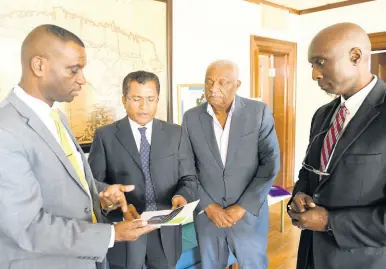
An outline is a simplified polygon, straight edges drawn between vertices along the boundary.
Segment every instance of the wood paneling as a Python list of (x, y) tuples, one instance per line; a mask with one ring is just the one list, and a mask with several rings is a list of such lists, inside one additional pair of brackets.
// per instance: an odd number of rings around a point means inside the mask
[(264, 0), (245, 0), (245, 1), (257, 4), (262, 4), (274, 7), (285, 10), (289, 11), (291, 13), (299, 15), (299, 10), (298, 10), (281, 5)]
[(172, 69), (173, 57), (172, 59), (173, 53), (172, 55), (173, 47), (173, 26), (172, 28), (173, 22), (173, 0), (164, 0), (167, 4), (167, 45), (168, 43), (167, 52), (167, 63), (168, 85), (168, 90), (167, 88), (168, 97), (167, 95), (168, 101), (168, 122), (173, 122), (173, 86)]
[(293, 186), (294, 182), (293, 176), (294, 172), (295, 128), (295, 88), (296, 66), (296, 59), (297, 47), (296, 43), (254, 36), (251, 36), (251, 47), (250, 51), (251, 69), (251, 89), (250, 96), (255, 98), (259, 96), (258, 90), (259, 74), (258, 70), (259, 66), (258, 55), (261, 53), (276, 56), (279, 60), (275, 64), (285, 63), (287, 68), (281, 70), (277, 70), (278, 74), (286, 75), (287, 79), (286, 82), (278, 80), (274, 83), (282, 83), (282, 86), (275, 84), (275, 98), (274, 107), (275, 125), (278, 135), (281, 151), (281, 159), (282, 165), (280, 175), (282, 179), (278, 178), (277, 184), (286, 188)]
[(357, 4), (374, 1), (376, 0), (348, 0), (350, 1), (339, 2), (321, 6), (313, 8), (301, 10), (299, 11), (299, 15), (304, 15), (306, 14), (318, 12), (333, 9), (343, 7)]
[(278, 8), (289, 11), (289, 12), (293, 14), (302, 15), (333, 9), (352, 5), (368, 2), (374, 1), (376, 0), (350, 0), (342, 2), (334, 3), (320, 6), (312, 8), (307, 9), (299, 10), (285, 6), (274, 3), (264, 0), (244, 0), (252, 3), (259, 4), (263, 4)]
[(274, 185), (286, 187), (286, 178), (289, 176), (285, 173), (286, 169), (285, 164), (286, 164), (287, 158), (285, 143), (287, 134), (287, 117), (286, 110), (287, 80), (288, 75), (287, 72), (287, 55), (279, 56), (276, 55), (274, 58), (274, 63), (275, 71), (273, 97), (274, 108), (273, 111), (275, 122), (275, 127), (278, 138), (281, 155), (280, 162), (280, 169), (278, 174), (275, 180)]
[(377, 75), (377, 77), (385, 81), (386, 79), (386, 53), (379, 53), (377, 54), (373, 54), (371, 57), (371, 73)]
[(378, 50), (386, 50), (386, 32), (380, 32), (376, 33), (372, 33), (368, 35), (370, 39), (371, 43), (371, 46), (373, 51)]

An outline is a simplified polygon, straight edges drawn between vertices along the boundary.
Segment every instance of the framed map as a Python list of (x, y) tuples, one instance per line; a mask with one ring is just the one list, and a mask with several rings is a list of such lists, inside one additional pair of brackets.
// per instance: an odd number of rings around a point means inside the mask
[(183, 116), (186, 111), (205, 102), (206, 102), (205, 93), (205, 85), (203, 84), (179, 84), (177, 85), (178, 91), (178, 123), (181, 124), (182, 122)]
[(146, 70), (157, 74), (160, 80), (161, 88), (160, 98), (156, 118), (168, 121), (172, 120), (172, 103), (171, 86), (171, 0), (68, 0), (64, 1), (56, 0), (35, 1), (25, 0), (14, 0), (0, 2), (0, 58), (3, 62), (0, 66), (0, 102), (4, 99), (10, 91), (19, 81), (21, 75), (20, 56), (20, 50), (22, 42), (26, 36), (32, 29), (41, 24), (54, 24), (69, 30), (79, 36), (85, 44), (87, 56), (87, 64), (84, 70), (87, 83), (82, 89), (81, 93), (73, 102), (56, 104), (67, 116), (74, 134), (83, 149), (87, 153), (92, 142), (95, 129), (118, 120), (126, 115), (121, 99), (122, 91), (122, 81), (128, 73), (138, 70)]

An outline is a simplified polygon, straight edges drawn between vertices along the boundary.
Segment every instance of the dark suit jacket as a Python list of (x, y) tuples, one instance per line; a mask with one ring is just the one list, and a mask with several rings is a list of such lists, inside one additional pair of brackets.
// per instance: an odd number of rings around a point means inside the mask
[[(135, 185), (135, 190), (126, 194), (127, 203), (134, 205), (140, 214), (145, 210), (145, 181), (141, 167), (140, 157), (127, 116), (122, 119), (110, 125), (101, 128), (96, 131), (89, 157), (89, 162), (95, 178), (99, 181), (111, 184), (130, 184)], [(180, 126), (153, 119), (150, 159), (150, 171), (155, 193), (158, 210), (170, 209), (172, 197), (177, 194), (185, 197), (189, 201), (195, 198), (190, 194), (195, 193), (188, 179), (179, 181), (178, 170), (178, 147), (180, 139), (181, 130)], [(114, 264), (127, 267), (139, 263), (145, 259), (147, 236), (142, 236), (134, 242), (116, 242), (114, 247), (110, 249), (107, 256), (108, 260)], [(181, 226), (161, 227), (161, 234), (164, 250), (170, 264), (175, 264), (180, 257), (182, 245), (181, 238)], [(123, 216), (119, 209), (108, 214), (109, 221), (121, 221)]]
[[(207, 112), (207, 102), (186, 112), (184, 116), (180, 149), (180, 176), (189, 178), (193, 177), (198, 179), (198, 194), (200, 201), (197, 212), (204, 210), (210, 203), (216, 203), (224, 207), (239, 203), (250, 215), (258, 216), (265, 221), (268, 217), (267, 210), (261, 210), (266, 204), (267, 196), (279, 169), (280, 163), (280, 152), (272, 115), (267, 105), (262, 103), (236, 96), (235, 101), (235, 109), (232, 116), (229, 138), (226, 165), (223, 165), (213, 129), (213, 119)], [(203, 213), (197, 216), (198, 233), (209, 235), (213, 235), (224, 230), (215, 226)], [(266, 211), (266, 214), (259, 214)], [(243, 221), (237, 224), (242, 225)]]
[[(333, 235), (323, 232), (302, 231), (300, 240), (297, 269), (305, 269), (312, 252), (316, 269), (361, 269), (365, 268), (378, 269), (385, 268), (386, 262), (386, 195), (386, 162), (384, 156), (386, 157), (386, 105), (385, 101), (386, 85), (383, 81), (379, 80), (348, 125), (337, 144), (328, 169), (329, 176), (324, 176), (320, 182), (318, 176), (304, 169), (300, 169), (299, 178), (292, 193), (303, 192), (311, 196), (316, 204), (325, 207), (329, 212), (329, 219), (332, 227)], [(315, 168), (319, 168), (321, 150), (324, 137), (329, 128), (332, 116), (340, 103), (340, 98), (339, 98), (318, 109), (313, 118), (311, 126), (310, 138), (309, 153), (305, 162)]]

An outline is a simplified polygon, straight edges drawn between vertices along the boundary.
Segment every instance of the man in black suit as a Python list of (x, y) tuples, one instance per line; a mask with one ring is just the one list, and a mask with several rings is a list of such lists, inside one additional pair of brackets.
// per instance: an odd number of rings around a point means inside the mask
[[(127, 75), (123, 82), (123, 93), (122, 100), (128, 116), (110, 125), (101, 128), (96, 131), (89, 157), (89, 162), (95, 178), (99, 181), (111, 184), (115, 182), (135, 185), (135, 189), (127, 199), (131, 216), (128, 218), (139, 218), (138, 212), (160, 210), (175, 208), (186, 204), (187, 200), (191, 201), (195, 196), (194, 183), (185, 179), (179, 180), (178, 171), (178, 149), (181, 131), (180, 126), (168, 123), (154, 118), (157, 110), (160, 88), (159, 79), (155, 74), (143, 71), (137, 71)], [(124, 243), (116, 243), (107, 255), (111, 269), (127, 268), (132, 269), (140, 269), (145, 264), (150, 269), (163, 269), (174, 268), (180, 256), (182, 248), (181, 234), (182, 230), (181, 226), (168, 226), (140, 238), (136, 242)], [(106, 215), (111, 222), (122, 220), (122, 214), (119, 210)]]
[(386, 157), (386, 105), (385, 101), (386, 83), (369, 72), (369, 62), (371, 51), (371, 44), (365, 31), (355, 24), (341, 23), (329, 27), (316, 34), (309, 48), (308, 57), (313, 69), (312, 76), (323, 90), (340, 97), (318, 109), (313, 117), (310, 134), (310, 143), (289, 206), (288, 212), (294, 224), (302, 229), (299, 248), (297, 269), (361, 269), (365, 268), (378, 269), (385, 268), (386, 260), (386, 231), (385, 227), (386, 211), (386, 163), (383, 153)]

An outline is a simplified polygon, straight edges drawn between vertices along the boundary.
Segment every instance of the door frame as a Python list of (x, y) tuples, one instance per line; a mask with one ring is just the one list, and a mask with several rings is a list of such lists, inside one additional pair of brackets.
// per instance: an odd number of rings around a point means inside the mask
[(376, 32), (378, 33), (374, 33), (368, 34), (371, 44), (371, 49), (372, 51), (381, 50), (385, 50), (386, 48), (386, 32)]
[(285, 188), (290, 188), (294, 186), (294, 168), (295, 146), (296, 106), (295, 102), (296, 92), (295, 93), (296, 78), (297, 44), (292, 42), (278, 40), (264, 37), (254, 36), (250, 36), (250, 43), (251, 85), (250, 96), (254, 98), (258, 97), (259, 74), (258, 70), (259, 66), (259, 53), (278, 55), (286, 55), (288, 60), (288, 84), (286, 91), (283, 92), (282, 104), (275, 105), (274, 109), (281, 118), (275, 118), (276, 131), (282, 131), (284, 143), (280, 144), (281, 154), (281, 168), (283, 177), (283, 181), (280, 185)]

